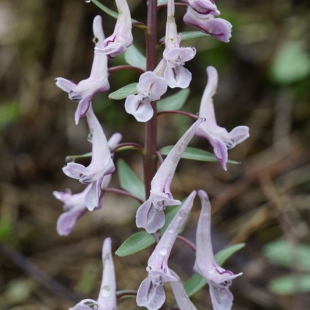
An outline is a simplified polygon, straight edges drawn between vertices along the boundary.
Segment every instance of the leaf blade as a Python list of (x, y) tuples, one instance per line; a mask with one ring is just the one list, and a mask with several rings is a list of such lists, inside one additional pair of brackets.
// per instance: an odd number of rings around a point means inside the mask
[(145, 187), (141, 180), (137, 177), (130, 167), (126, 164), (124, 160), (118, 160), (117, 165), (119, 179), (121, 188), (132, 194), (136, 196), (144, 201), (145, 199)]

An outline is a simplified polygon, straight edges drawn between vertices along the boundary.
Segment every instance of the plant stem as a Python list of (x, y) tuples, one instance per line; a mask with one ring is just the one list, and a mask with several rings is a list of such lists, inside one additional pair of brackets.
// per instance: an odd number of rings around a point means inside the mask
[[(146, 192), (146, 197), (150, 196), (149, 195), (151, 181), (156, 172), (157, 165), (156, 164), (157, 135), (157, 119), (156, 102), (153, 102), (152, 105), (154, 111), (154, 115), (145, 125), (145, 153), (143, 165), (144, 165), (144, 180)], [(157, 53), (156, 49), (157, 37), (157, 0), (148, 0), (147, 24), (149, 31), (146, 35), (146, 51), (147, 71), (151, 71), (154, 70), (157, 64)]]

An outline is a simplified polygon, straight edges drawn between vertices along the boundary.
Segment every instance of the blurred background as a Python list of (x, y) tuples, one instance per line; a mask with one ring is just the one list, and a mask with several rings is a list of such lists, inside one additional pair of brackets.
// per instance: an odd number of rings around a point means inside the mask
[[(230, 244), (245, 242), (246, 246), (227, 261), (224, 267), (236, 273), (243, 272), (243, 276), (235, 280), (231, 288), (235, 298), (233, 310), (307, 310), (310, 304), (310, 236), (309, 232), (310, 206), (310, 120), (310, 99), (309, 84), (310, 62), (310, 1), (264, 0), (259, 1), (239, 0), (218, 0), (217, 5), (223, 17), (233, 23), (233, 35), (230, 43), (226, 44), (207, 37), (184, 42), (184, 45), (195, 46), (198, 52), (196, 57), (185, 65), (193, 74), (189, 97), (183, 111), (198, 113), (200, 99), (206, 83), (205, 68), (210, 65), (215, 66), (219, 73), (219, 88), (214, 100), (218, 124), (230, 130), (239, 125), (250, 126), (250, 138), (229, 152), (230, 159), (241, 161), (241, 165), (229, 165), (226, 173), (219, 164), (182, 160), (172, 184), (172, 192), (176, 198), (183, 199), (194, 189), (204, 189), (210, 195), (213, 213), (212, 234), (215, 252)], [(87, 4), (82, 0), (1, 0), (0, 5), (0, 267), (0, 310), (23, 310), (67, 309), (83, 298), (97, 299), (102, 274), (101, 249), (104, 237), (112, 237), (114, 251), (136, 230), (134, 219), (137, 202), (107, 192), (102, 201), (102, 209), (86, 213), (68, 237), (60, 237), (56, 231), (56, 222), (63, 209), (62, 204), (53, 197), (52, 190), (63, 191), (69, 187), (75, 193), (83, 190), (83, 185), (61, 173), (67, 155), (87, 153), (92, 149), (87, 141), (88, 129), (84, 118), (77, 127), (74, 123), (75, 104), (68, 99), (66, 94), (55, 86), (54, 79), (60, 76), (77, 82), (89, 76), (93, 55), (92, 19), (99, 13), (103, 16), (105, 34), (110, 35), (114, 28), (115, 20), (105, 14), (92, 3)], [(124, 111), (124, 101), (107, 100), (108, 93), (96, 94), (92, 103), (108, 138), (116, 131), (123, 133), (123, 142), (143, 143), (143, 124), (138, 123)], [(137, 289), (146, 274), (145, 270), (149, 249), (123, 258), (115, 257), (117, 289)], [(159, 118), (158, 147), (175, 143), (193, 121), (179, 115), (163, 115)], [(190, 277), (195, 254), (177, 240), (169, 265), (184, 281)], [(122, 70), (110, 74), (111, 91), (138, 80), (138, 72)], [(136, 153), (127, 151), (115, 154), (116, 161), (124, 160), (142, 178), (141, 157)], [(196, 225), (200, 207), (197, 198), (184, 235), (194, 242)], [(146, 1), (129, 0), (133, 18), (145, 22)], [(192, 297), (198, 309), (211, 309), (207, 286)], [(134, 46), (144, 52), (144, 38), (141, 30), (134, 28)], [(160, 10), (159, 15), (158, 38), (164, 36), (166, 10)], [(185, 9), (181, 7), (177, 9), (177, 28), (182, 31), (197, 29), (183, 26), (182, 19)], [(138, 309), (134, 299), (119, 300), (118, 309)], [(191, 145), (211, 152), (211, 146), (203, 139), (195, 138)], [(123, 64), (125, 59), (121, 56), (109, 62), (109, 66)], [(110, 187), (119, 187), (118, 177), (115, 173)], [(109, 0), (103, 3), (115, 10), (114, 2)], [(168, 300), (174, 299), (167, 284)]]

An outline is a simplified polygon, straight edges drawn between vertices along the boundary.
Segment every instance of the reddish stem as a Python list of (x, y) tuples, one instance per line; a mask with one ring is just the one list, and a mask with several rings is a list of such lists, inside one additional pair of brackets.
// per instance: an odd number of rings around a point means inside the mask
[[(157, 120), (156, 103), (153, 101), (152, 106), (154, 111), (154, 115), (145, 125), (145, 153), (143, 165), (144, 165), (144, 180), (146, 193), (146, 197), (149, 197), (150, 187), (151, 181), (156, 172), (157, 168), (156, 154), (157, 146)], [(151, 71), (154, 70), (157, 64), (157, 53), (156, 49), (157, 37), (157, 0), (148, 0), (147, 24), (149, 31), (146, 35), (146, 51), (147, 71)]]

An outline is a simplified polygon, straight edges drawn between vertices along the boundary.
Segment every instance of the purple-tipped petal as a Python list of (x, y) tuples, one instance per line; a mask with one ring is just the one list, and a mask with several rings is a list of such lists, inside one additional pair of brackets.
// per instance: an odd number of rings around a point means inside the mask
[(189, 6), (193, 9), (199, 13), (204, 14), (211, 14), (215, 16), (221, 15), (220, 14), (220, 12), (215, 4), (213, 0), (181, 0), (184, 2), (188, 3)]
[(78, 220), (87, 210), (86, 205), (84, 209), (79, 209), (75, 210), (67, 211), (61, 214), (57, 221), (57, 225), (56, 227), (58, 234), (62, 236), (66, 236), (70, 234), (72, 230), (75, 226)]
[(211, 143), (215, 157), (219, 160), (224, 170), (227, 170), (226, 166), (228, 158), (227, 150), (233, 148), (238, 144), (242, 142), (249, 137), (249, 128), (246, 126), (239, 126), (235, 128), (229, 133), (226, 129), (221, 127), (217, 125), (214, 109), (213, 101), (213, 97), (216, 92), (218, 80), (217, 70), (213, 67), (207, 67), (208, 81), (207, 85), (203, 94), (200, 106), (199, 115), (200, 117), (205, 119), (206, 121), (199, 126), (196, 131), (196, 135), (207, 139)]
[(150, 199), (146, 201), (139, 207), (139, 208), (136, 214), (136, 224), (138, 228), (142, 227), (149, 233), (153, 233), (155, 232), (164, 225), (165, 219), (164, 211), (155, 209)]
[(141, 284), (138, 290), (137, 295), (136, 301), (138, 306), (148, 308), (148, 310), (156, 310), (160, 308), (163, 304), (166, 298), (165, 292), (163, 286), (159, 286), (153, 285), (149, 278), (146, 278)]
[(108, 57), (113, 58), (125, 51), (125, 49), (131, 45), (133, 41), (132, 32), (131, 33), (132, 27), (131, 16), (129, 8), (126, 0), (116, 0), (116, 4), (118, 12), (118, 16), (117, 20), (113, 34), (109, 37), (105, 39), (104, 44), (104, 48), (102, 49)]
[(207, 15), (199, 13), (189, 6), (188, 5), (187, 11), (183, 18), (184, 23), (197, 27), (203, 32), (206, 33), (220, 41), (224, 42), (228, 42), (231, 37), (232, 26), (229, 22), (224, 19), (220, 18), (214, 18), (214, 15), (210, 14)]
[(243, 273), (234, 274), (230, 271), (224, 269), (217, 264), (214, 257), (211, 239), (211, 206), (207, 195), (205, 191), (201, 190), (198, 193), (200, 198), (202, 207), (198, 223), (196, 237), (196, 260), (194, 268), (194, 271), (201, 275), (209, 283), (212, 304), (214, 310), (230, 310), (232, 305), (233, 297), (229, 289), (232, 280)]

